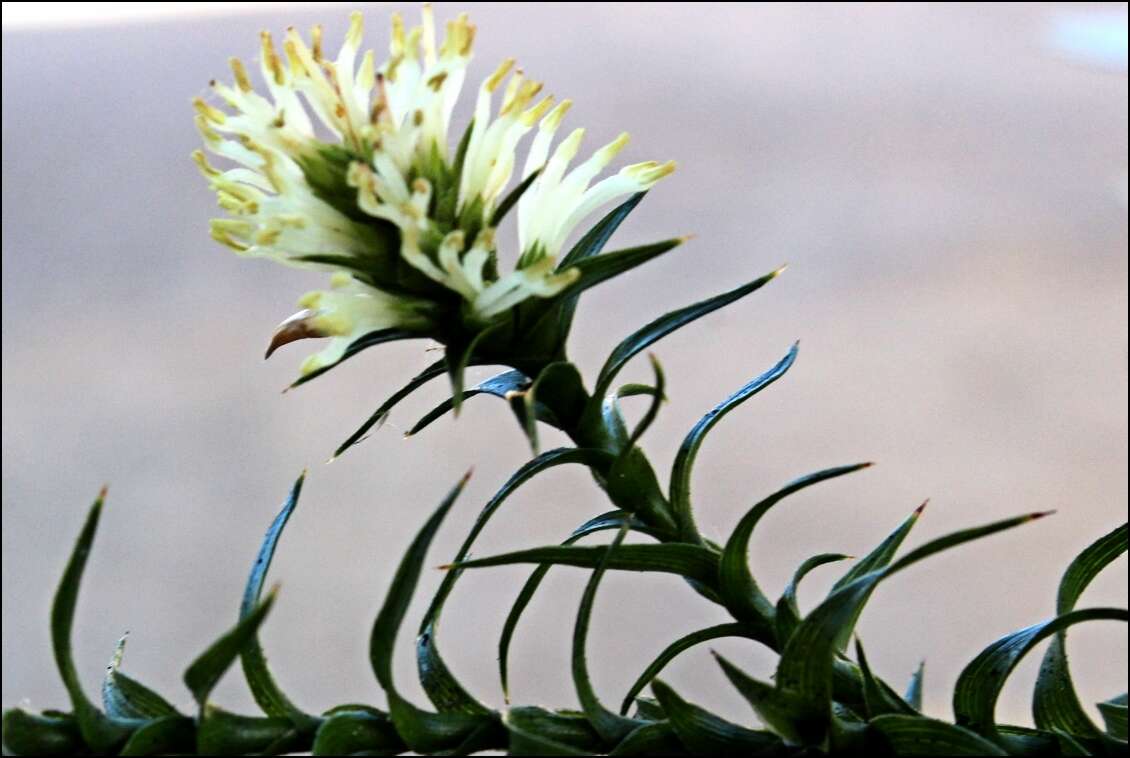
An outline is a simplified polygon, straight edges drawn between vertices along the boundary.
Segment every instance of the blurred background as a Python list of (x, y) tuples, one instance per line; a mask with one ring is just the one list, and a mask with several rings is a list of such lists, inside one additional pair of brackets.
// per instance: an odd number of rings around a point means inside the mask
[[(951, 688), (961, 668), (994, 638), (1052, 615), (1058, 577), (1080, 549), (1127, 518), (1127, 138), (1126, 5), (563, 5), (475, 4), (479, 36), (466, 92), (510, 54), (553, 93), (577, 100), (566, 125), (586, 125), (590, 150), (627, 128), (636, 136), (623, 161), (678, 159), (679, 171), (655, 189), (617, 235), (613, 248), (694, 232), (691, 244), (585, 296), (570, 349), (590, 378), (614, 343), (647, 320), (789, 262), (789, 272), (763, 291), (658, 343), (671, 397), (643, 444), (663, 476), (683, 435), (702, 414), (801, 340), (800, 358), (788, 377), (729, 416), (707, 439), (693, 482), (698, 519), (708, 534), (724, 535), (753, 502), (796, 476), (832, 465), (875, 459), (879, 467), (796, 495), (758, 527), (751, 558), (765, 589), (776, 597), (801, 559), (822, 551), (863, 555), (925, 498), (932, 502), (908, 543), (1026, 511), (1058, 509), (1058, 516), (938, 556), (882, 587), (858, 627), (875, 670), (899, 687), (925, 657), (927, 712), (949, 718)], [(133, 630), (123, 669), (185, 705), (182, 668), (234, 620), (243, 584), (262, 534), (297, 473), (310, 466), (306, 489), (271, 570), (284, 589), (262, 637), (278, 680), (299, 704), (317, 710), (347, 701), (384, 703), (367, 664), (368, 630), (401, 554), (427, 514), (466, 468), (475, 466), (473, 481), (437, 539), (429, 563), (445, 563), (487, 498), (530, 453), (504, 405), (483, 397), (409, 441), (400, 434), (446, 393), (439, 380), (402, 405), (384, 428), (331, 466), (322, 462), (385, 397), (435, 357), (414, 341), (374, 349), (298, 391), (280, 395), (307, 351), (302, 345), (261, 361), (271, 330), (321, 277), (236, 257), (207, 237), (215, 200), (187, 157), (198, 144), (189, 103), (234, 55), (254, 59), (260, 30), (325, 23), (328, 49), (337, 50), (352, 5), (241, 8), (195, 3), (183, 8), (4, 4), (3, 46), (3, 704), (65, 705), (50, 654), (47, 615), (52, 592), (91, 499), (105, 481), (111, 493), (80, 600), (75, 655), (92, 693), (120, 633)], [(615, 703), (651, 658), (674, 637), (726, 618), (673, 577), (611, 575), (598, 598), (589, 655), (601, 696)], [(556, 569), (530, 608), (513, 645), (512, 690), (516, 702), (575, 705), (567, 664), (573, 618), (587, 572)], [(499, 706), (495, 653), (499, 626), (529, 569), (517, 567), (466, 574), (447, 606), (441, 640), (448, 663), (476, 695)], [(553, 542), (607, 505), (582, 469), (563, 467), (527, 483), (479, 540), (476, 555)], [(1074, 629), (1069, 652), (1085, 704), (1126, 691), (1126, 626), (1103, 623)], [(702, 647), (674, 662), (664, 677), (687, 696), (748, 724), (751, 715)], [(1007, 685), (999, 715), (1027, 724), (1036, 654)], [(1125, 555), (1086, 594), (1084, 605), (1126, 604)], [(366, 44), (384, 52), (393, 7), (415, 22), (416, 6), (366, 6)], [(754, 645), (725, 640), (715, 647), (766, 679), (775, 659)], [(410, 641), (415, 615), (405, 627), (395, 665), (404, 688), (417, 697)], [(828, 566), (805, 580), (800, 603), (811, 608), (843, 569)], [(254, 708), (238, 673), (228, 675), (215, 697), (230, 709)], [(441, 577), (426, 573), (414, 614)], [(642, 359), (623, 380), (650, 378)], [(441, 21), (463, 6), (438, 4)]]

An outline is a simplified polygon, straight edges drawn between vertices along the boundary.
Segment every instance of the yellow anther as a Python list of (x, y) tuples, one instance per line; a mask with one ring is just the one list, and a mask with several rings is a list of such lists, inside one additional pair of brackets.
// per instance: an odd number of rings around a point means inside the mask
[(245, 67), (240, 59), (233, 57), (228, 60), (233, 73), (237, 87), (244, 93), (251, 92), (253, 88), (249, 77)]

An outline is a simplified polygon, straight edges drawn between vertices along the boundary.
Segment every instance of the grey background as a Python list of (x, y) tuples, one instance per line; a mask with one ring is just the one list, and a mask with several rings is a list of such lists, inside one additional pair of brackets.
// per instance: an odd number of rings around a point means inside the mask
[[(802, 558), (821, 551), (866, 552), (927, 496), (933, 501), (910, 542), (1021, 512), (1058, 508), (1059, 515), (941, 556), (887, 584), (870, 603), (859, 630), (876, 670), (899, 684), (925, 656), (928, 712), (943, 716), (959, 669), (994, 638), (1052, 614), (1058, 575), (1082, 546), (1127, 518), (1127, 92), (1125, 74), (1064, 61), (1044, 45), (1060, 6), (568, 6), (532, 4), (472, 8), (480, 32), (468, 89), (509, 54), (553, 92), (578, 101), (566, 124), (588, 126), (590, 150), (626, 128), (636, 136), (624, 160), (678, 159), (681, 168), (651, 194), (614, 241), (620, 246), (691, 232), (698, 237), (678, 251), (584, 297), (571, 349), (590, 377), (618, 339), (648, 319), (789, 262), (792, 268), (768, 289), (658, 344), (671, 397), (644, 446), (664, 473), (685, 431), (713, 404), (801, 341), (801, 357), (788, 377), (729, 417), (706, 441), (693, 489), (701, 525), (721, 536), (760, 495), (809, 470), (871, 458), (879, 467), (799, 494), (767, 519), (753, 542), (753, 566), (774, 597)], [(529, 454), (503, 406), (483, 398), (409, 442), (399, 433), (445, 394), (439, 381), (403, 405), (383, 431), (329, 467), (327, 455), (390, 392), (434, 357), (412, 342), (373, 350), (306, 387), (281, 396), (305, 351), (291, 347), (266, 363), (259, 359), (272, 328), (319, 277), (235, 257), (206, 236), (215, 203), (187, 157), (198, 144), (188, 103), (234, 54), (253, 59), (259, 29), (324, 21), (332, 50), (346, 27), (346, 8), (84, 28), (4, 32), (3, 52), (3, 704), (63, 705), (66, 697), (53, 672), (46, 625), (50, 595), (89, 502), (104, 481), (112, 490), (78, 610), (76, 659), (92, 692), (119, 633), (134, 630), (124, 669), (185, 704), (179, 673), (231, 620), (260, 536), (296, 474), (309, 465), (308, 486), (271, 572), (284, 590), (262, 637), (280, 683), (310, 709), (351, 701), (382, 703), (366, 661), (368, 629), (404, 547), (443, 493), (472, 464), (476, 475), (438, 539), (430, 563), (446, 561), (484, 501)], [(615, 575), (601, 589), (589, 653), (599, 691), (612, 703), (668, 640), (725, 618), (674, 578)], [(512, 689), (518, 702), (576, 703), (567, 674), (570, 629), (585, 572), (555, 570), (515, 640)], [(440, 640), (452, 669), (485, 701), (501, 703), (494, 672), (496, 635), (526, 568), (468, 574), (449, 602)], [(555, 541), (606, 504), (582, 470), (561, 468), (529, 483), (480, 539), (476, 555)], [(1071, 653), (1085, 703), (1126, 690), (1126, 627), (1099, 623), (1072, 632)], [(749, 714), (702, 648), (679, 659), (665, 677), (688, 696), (748, 722)], [(1000, 715), (1026, 723), (1035, 655), (1004, 691)], [(1126, 603), (1125, 557), (1087, 592), (1086, 605)], [(715, 646), (764, 678), (774, 659), (750, 644), (726, 641)], [(387, 8), (367, 9), (366, 46), (385, 49)], [(395, 664), (404, 689), (416, 695), (408, 625)], [(826, 567), (805, 582), (801, 603), (809, 608), (840, 572)], [(244, 685), (232, 674), (216, 694), (227, 707), (251, 709)], [(649, 376), (641, 360), (623, 378)], [(421, 599), (440, 577), (428, 571)]]

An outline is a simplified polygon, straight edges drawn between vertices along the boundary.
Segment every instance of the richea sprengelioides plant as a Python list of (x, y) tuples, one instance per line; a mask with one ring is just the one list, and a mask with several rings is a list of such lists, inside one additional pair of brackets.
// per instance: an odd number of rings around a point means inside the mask
[[(686, 434), (664, 483), (638, 444), (666, 401), (663, 371), (651, 355), (652, 384), (616, 384), (620, 369), (661, 338), (769, 284), (780, 268), (710, 299), (673, 310), (625, 336), (587, 381), (566, 352), (574, 313), (582, 293), (674, 249), (684, 238), (606, 252), (614, 232), (654, 185), (675, 170), (674, 162), (639, 162), (598, 179), (628, 141), (626, 133), (579, 160), (583, 129), (560, 134), (571, 102), (556, 101), (506, 59), (476, 87), (472, 121), (453, 130), (450, 118), (464, 82), (476, 30), (464, 14), (448, 22), (439, 44), (431, 8), (424, 6), (421, 25), (410, 29), (394, 14), (387, 60), (362, 51), (362, 17), (355, 12), (336, 58), (326, 56), (318, 26), (307, 40), (290, 28), (278, 48), (267, 31), (260, 38), (258, 85), (240, 60), (231, 59), (232, 82), (213, 81), (209, 99), (195, 99), (196, 123), (206, 148), (192, 155), (226, 215), (211, 222), (211, 237), (241, 254), (327, 274), (329, 288), (306, 293), (273, 335), (266, 354), (298, 340), (319, 339), (323, 348), (305, 359), (295, 384), (307, 382), (370, 347), (396, 340), (429, 340), (443, 345), (442, 357), (398, 389), (334, 453), (348, 451), (419, 386), (446, 375), (452, 396), (411, 428), (416, 432), (475, 395), (502, 398), (534, 452), (485, 505), (416, 629), (418, 676), (431, 705), (414, 704), (399, 692), (390, 661), (431, 542), (467, 479), (451, 489), (408, 547), (371, 631), (370, 663), (387, 701), (382, 706), (347, 704), (314, 713), (299, 706), (275, 684), (256, 634), (276, 599), (263, 591), (270, 560), (303, 486), (299, 477), (261, 545), (233, 626), (188, 666), (183, 676), (195, 705), (186, 711), (121, 671), (121, 642), (106, 672), (99, 706), (81, 688), (70, 645), (78, 590), (103, 506), (104, 493), (94, 502), (51, 607), (51, 636), (56, 663), (71, 700), (68, 711), (8, 710), (3, 719), (3, 744), (15, 754), (274, 754), (312, 751), (314, 755), (463, 754), (487, 751), (542, 755), (616, 754), (1126, 755), (1127, 695), (1098, 704), (1106, 724), (1093, 723), (1074, 692), (1064, 637), (1077, 622), (1127, 619), (1126, 609), (1075, 607), (1091, 579), (1128, 548), (1126, 523), (1085, 547), (1062, 575), (1055, 616), (991, 643), (962, 670), (953, 694), (954, 724), (922, 714), (922, 669), (902, 688), (873, 674), (853, 629), (870, 595), (890, 576), (939, 552), (1039, 519), (1037, 512), (957, 531), (912, 549), (899, 550), (921, 513), (918, 509), (848, 569), (813, 610), (803, 615), (796, 601), (797, 586), (811, 570), (848, 556), (822, 553), (802, 562), (779, 599), (768, 596), (751, 573), (747, 552), (753, 530), (771, 508), (797, 491), (868, 467), (857, 462), (805, 475), (756, 502), (725, 537), (705, 535), (695, 523), (690, 486), (694, 462), (707, 433), (730, 412), (786, 374), (798, 353), (795, 345), (773, 366), (725, 398)], [(509, 647), (521, 617), (551, 565), (582, 567), (591, 576), (575, 614), (570, 673), (581, 709), (512, 704), (494, 708), (462, 685), (441, 657), (437, 632), (445, 601), (464, 571), (527, 563), (534, 569), (517, 594), (498, 643), (502, 693), (507, 693)], [(618, 701), (594, 691), (586, 662), (589, 617), (601, 578), (608, 570), (672, 573), (733, 618), (670, 642)], [(565, 464), (585, 466), (610, 503), (557, 544), (470, 560), (473, 541), (517, 488), (546, 469)], [(660, 679), (664, 667), (686, 649), (725, 637), (743, 638), (779, 656), (773, 680), (762, 682), (716, 653), (720, 677), (749, 701), (756, 719), (734, 724), (689, 701)], [(1011, 671), (1032, 648), (1050, 638), (1033, 696), (1034, 729), (996, 722), (994, 705)], [(209, 701), (212, 688), (238, 658), (261, 715), (231, 713)], [(542, 423), (562, 431), (573, 445), (540, 452), (537, 431)], [(471, 388), (463, 384), (466, 368), (484, 364), (507, 369)], [(629, 424), (618, 401), (632, 394), (648, 398), (643, 417)], [(498, 251), (497, 227), (516, 221), (518, 249)], [(581, 544), (584, 537), (605, 530), (614, 535), (609, 545)], [(630, 530), (650, 541), (624, 543)]]

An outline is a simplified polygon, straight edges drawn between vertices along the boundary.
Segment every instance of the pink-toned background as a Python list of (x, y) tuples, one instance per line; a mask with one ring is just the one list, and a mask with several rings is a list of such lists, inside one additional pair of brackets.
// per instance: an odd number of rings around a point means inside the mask
[[(590, 375), (617, 340), (647, 319), (789, 262), (787, 275), (756, 295), (658, 344), (672, 397), (644, 445), (665, 472), (682, 436), (702, 413), (801, 339), (801, 357), (788, 377), (726, 419), (706, 442), (693, 485), (701, 525), (721, 536), (760, 495), (809, 470), (872, 458), (881, 466), (797, 495), (767, 518), (754, 541), (752, 564), (774, 596), (802, 558), (821, 551), (866, 552), (927, 496), (933, 501), (910, 542), (1025, 511), (1059, 509), (1059, 515), (941, 556), (883, 586), (858, 628), (876, 670), (899, 684), (925, 656), (927, 711), (948, 717), (948, 697), (960, 668), (994, 638), (1051, 615), (1059, 573), (1083, 546), (1127, 518), (1127, 85), (1124, 67), (1072, 56), (1057, 33), (1078, 14), (1112, 15), (1125, 34), (1126, 6), (784, 6), (487, 4), (472, 9), (480, 29), (472, 83), (510, 54), (552, 92), (577, 99), (568, 123), (589, 126), (591, 147), (628, 128), (635, 136), (626, 160), (677, 158), (680, 170), (651, 194), (616, 239), (620, 246), (691, 232), (698, 236), (682, 249), (584, 297), (573, 342), (573, 356)], [(232, 55), (255, 56), (258, 29), (325, 22), (331, 46), (341, 38), (346, 7), (48, 28), (5, 28), (3, 53), (3, 704), (64, 705), (50, 657), (46, 616), (51, 593), (90, 500), (105, 480), (112, 489), (78, 612), (76, 659), (92, 692), (121, 631), (133, 630), (124, 668), (183, 704), (182, 667), (234, 619), (241, 587), (262, 533), (296, 474), (309, 465), (308, 486), (271, 572), (284, 590), (262, 637), (280, 683), (312, 710), (348, 701), (382, 702), (365, 658), (369, 626), (401, 554), (428, 511), (469, 465), (476, 476), (436, 542), (431, 564), (448, 560), (481, 504), (529, 454), (503, 405), (482, 398), (408, 442), (399, 434), (445, 393), (441, 381), (404, 404), (387, 427), (330, 467), (321, 461), (387, 394), (434, 357), (412, 343), (373, 350), (301, 390), (282, 396), (303, 351), (259, 359), (271, 329), (319, 278), (233, 256), (207, 239), (215, 204), (187, 157), (197, 145), (189, 104)], [(598, 600), (589, 655), (601, 695), (615, 703), (649, 659), (673, 637), (725, 618), (674, 578), (611, 575)], [(585, 572), (554, 570), (515, 639), (512, 689), (518, 702), (576, 703), (567, 674), (570, 630)], [(441, 638), (450, 666), (479, 697), (500, 704), (494, 669), (497, 631), (527, 569), (469, 573), (448, 603)], [(529, 483), (482, 537), (476, 555), (555, 541), (606, 504), (584, 472), (561, 468)], [(1073, 665), (1086, 703), (1126, 691), (1126, 627), (1100, 623), (1072, 632)], [(691, 698), (748, 722), (749, 713), (702, 648), (678, 660), (664, 677)], [(1127, 565), (1124, 557), (1087, 592), (1085, 604), (1126, 604)], [(1000, 714), (1026, 723), (1035, 655), (1006, 688)], [(716, 646), (765, 678), (773, 659), (746, 643)], [(366, 8), (367, 42), (383, 49), (388, 7)], [(801, 603), (809, 608), (839, 573), (826, 567), (805, 581)], [(227, 707), (252, 708), (237, 673), (216, 694)], [(407, 628), (396, 663), (399, 679), (416, 694)], [(632, 365), (624, 380), (648, 376), (646, 365)], [(421, 599), (440, 578), (427, 573)]]

